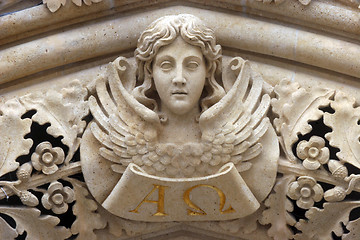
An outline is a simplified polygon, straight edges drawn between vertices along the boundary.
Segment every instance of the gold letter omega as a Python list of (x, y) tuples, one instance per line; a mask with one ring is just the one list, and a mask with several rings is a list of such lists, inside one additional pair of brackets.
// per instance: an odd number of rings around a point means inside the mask
[(226, 201), (226, 197), (224, 193), (218, 188), (214, 186), (204, 184), (201, 184), (194, 186), (186, 190), (183, 197), (186, 204), (191, 208), (197, 210), (195, 211), (194, 211), (190, 209), (186, 210), (188, 211), (188, 215), (207, 215), (205, 211), (200, 208), (190, 200), (190, 194), (193, 189), (200, 187), (207, 187), (213, 189), (217, 192), (220, 199), (220, 209), (219, 209), (221, 214), (235, 212), (235, 210), (230, 206), (227, 210), (223, 210)]
[[(152, 216), (165, 216), (167, 215), (164, 210), (164, 204), (165, 188), (168, 186), (165, 186), (153, 184), (154, 186), (154, 187), (150, 192), (150, 193), (145, 196), (145, 197), (138, 205), (134, 210), (128, 211), (131, 212), (138, 213), (138, 210), (140, 207), (144, 202), (151, 203), (157, 203), (157, 212)], [(158, 200), (148, 200), (148, 198), (157, 188), (158, 190)]]

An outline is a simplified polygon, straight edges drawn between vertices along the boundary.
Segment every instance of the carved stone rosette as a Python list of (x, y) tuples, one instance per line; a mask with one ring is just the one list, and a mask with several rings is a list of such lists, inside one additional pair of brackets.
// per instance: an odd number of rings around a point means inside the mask
[[(311, 86), (289, 79), (284, 79), (271, 86), (265, 77), (255, 71), (250, 62), (239, 57), (225, 58), (221, 66), (221, 47), (215, 43), (215, 34), (196, 17), (186, 14), (163, 17), (149, 25), (140, 38), (133, 58), (118, 57), (106, 66), (106, 70), (95, 79), (85, 83), (80, 79), (73, 79), (60, 88), (56, 86), (15, 97), (0, 104), (0, 239), (87, 239), (162, 239), (171, 232), (183, 231), (189, 236), (199, 234), (205, 239), (293, 239), (298, 240), (321, 239), (338, 239), (349, 240), (360, 239), (359, 215), (360, 203), (360, 110), (358, 100), (345, 91), (321, 86)], [(67, 1), (43, 1), (53, 13)], [(103, 1), (71, 1), (77, 5), (98, 3)], [(202, 82), (198, 95), (191, 93), (198, 87), (190, 81)], [(159, 82), (167, 77), (171, 80), (165, 83)], [(312, 1), (300, 1), (305, 6)]]

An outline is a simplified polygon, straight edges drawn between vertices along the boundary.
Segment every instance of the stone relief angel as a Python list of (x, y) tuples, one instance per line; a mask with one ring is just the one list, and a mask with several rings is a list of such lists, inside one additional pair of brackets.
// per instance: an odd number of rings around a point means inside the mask
[(258, 201), (262, 201), (270, 191), (275, 180), (279, 150), (276, 135), (266, 115), (270, 104), (270, 95), (265, 94), (261, 77), (253, 75), (248, 62), (240, 58), (234, 58), (221, 78), (222, 65), (221, 46), (216, 44), (215, 33), (194, 15), (182, 14), (160, 18), (152, 23), (140, 36), (135, 54), (137, 74), (132, 63), (121, 56), (108, 66), (108, 75), (103, 79), (96, 80), (96, 94), (89, 99), (90, 107), (94, 120), (86, 131), (81, 148), (81, 160), (85, 179), (94, 197), (101, 203), (107, 198), (129, 164), (135, 164), (142, 171), (153, 176), (179, 179), (209, 176), (216, 173), (223, 166), (228, 163), (233, 163)]
[[(265, 82), (251, 70), (248, 62), (236, 57), (229, 65), (229, 58), (221, 55), (221, 48), (215, 42), (215, 34), (192, 15), (166, 16), (153, 23), (141, 36), (135, 57), (127, 59), (121, 57), (108, 65), (108, 71), (96, 84), (85, 87), (86, 81), (74, 80), (61, 89), (57, 83), (51, 88), (44, 88), (9, 100), (0, 107), (0, 124), (5, 141), (1, 143), (2, 153), (0, 196), (2, 200), (0, 222), (0, 239), (26, 238), (37, 239), (42, 237), (63, 239), (88, 236), (104, 239), (146, 237), (181, 230), (187, 234), (198, 231), (207, 231), (209, 235), (249, 239), (287, 238), (313, 239), (318, 237), (352, 239), (359, 234), (358, 221), (354, 215), (359, 207), (359, 143), (359, 102), (348, 93), (339, 90), (323, 88), (321, 83), (313, 88), (285, 79), (275, 85), (272, 102), (273, 124), (282, 145), (282, 155), (279, 160), (276, 184), (273, 188), (278, 154), (277, 141), (271, 125), (267, 124), (268, 92)], [(88, 104), (89, 90), (93, 121), (87, 126)], [(58, 219), (71, 215), (73, 219), (65, 224)], [(81, 143), (81, 163), (76, 153)], [(145, 55), (144, 60), (140, 60), (141, 50)], [(82, 169), (86, 184), (81, 179)], [(86, 128), (86, 133), (82, 142), (82, 134)]]

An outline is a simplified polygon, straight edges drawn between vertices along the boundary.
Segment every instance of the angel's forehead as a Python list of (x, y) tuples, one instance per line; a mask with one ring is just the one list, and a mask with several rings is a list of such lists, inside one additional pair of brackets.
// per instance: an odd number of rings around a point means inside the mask
[(203, 59), (203, 55), (201, 50), (200, 47), (192, 45), (186, 42), (179, 35), (173, 42), (168, 45), (161, 47), (155, 57), (155, 61), (159, 59), (162, 59), (168, 57), (174, 58), (175, 60), (179, 58), (181, 59), (189, 57), (196, 57), (202, 59)]

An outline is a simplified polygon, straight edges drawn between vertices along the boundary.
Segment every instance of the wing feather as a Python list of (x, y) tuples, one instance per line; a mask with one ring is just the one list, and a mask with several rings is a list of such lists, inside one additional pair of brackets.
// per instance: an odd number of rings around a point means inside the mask
[(126, 167), (118, 164), (115, 164), (111, 165), (112, 170), (117, 173), (123, 173), (125, 171)]
[(242, 172), (246, 171), (250, 169), (252, 165), (253, 164), (247, 161), (243, 162), (245, 161), (241, 161), (239, 164), (235, 165), (236, 169), (240, 172)]
[[(104, 158), (114, 163), (111, 168), (119, 172), (123, 171), (128, 164), (134, 161), (134, 157), (138, 160), (137, 164), (142, 164), (142, 156), (149, 151), (146, 149), (147, 143), (154, 145), (153, 141), (156, 141), (156, 130), (160, 123), (158, 115), (153, 111), (141, 104), (125, 89), (119, 76), (125, 77), (130, 75), (120, 71), (126, 71), (126, 67), (119, 66), (122, 61), (127, 61), (124, 57), (109, 64), (107, 78), (97, 79), (96, 86), (96, 91), (97, 97), (93, 96), (89, 98), (90, 109), (94, 119), (90, 126), (90, 130), (101, 145), (99, 148), (100, 155)], [(138, 146), (138, 141), (144, 145)], [(143, 136), (147, 133), (147, 139)], [(127, 67), (130, 67), (128, 63)]]
[(112, 141), (110, 139), (108, 134), (102, 130), (101, 129), (96, 122), (92, 122), (90, 125), (90, 128), (95, 138), (100, 142), (106, 147), (111, 149), (112, 147), (113, 149), (114, 145)]
[(252, 115), (252, 119), (250, 125), (251, 127), (255, 127), (259, 122), (260, 121), (263, 119), (267, 112), (270, 105), (270, 96), (268, 95), (263, 95), (262, 99), (259, 105), (255, 111)]
[(108, 116), (111, 114), (116, 112), (118, 110), (114, 101), (111, 97), (109, 92), (108, 91), (107, 84), (105, 80), (103, 79), (98, 79), (96, 82), (96, 87), (97, 95), (102, 106), (104, 110), (104, 114)]
[(106, 159), (118, 164), (120, 163), (120, 159), (113, 151), (108, 149), (104, 147), (101, 147), (100, 150), (100, 155)]
[(242, 155), (243, 159), (243, 161), (245, 161), (250, 160), (254, 158), (260, 154), (262, 150), (262, 145), (259, 143), (258, 143), (254, 145), (247, 150), (245, 154)]
[(89, 105), (89, 108), (91, 113), (98, 124), (108, 132), (109, 132), (110, 128), (108, 121), (108, 117), (105, 114), (103, 110), (102, 110), (97, 102), (96, 98), (94, 96), (90, 96), (88, 101)]
[[(238, 75), (236, 81), (241, 81), (241, 87), (238, 91), (237, 96), (241, 101), (243, 101), (250, 82), (250, 72), (246, 71), (244, 71), (244, 66), (241, 71)], [(237, 65), (236, 66), (232, 66), (232, 70), (236, 71), (238, 69), (242, 66), (238, 65), (240, 64), (244, 61), (241, 59), (235, 58), (231, 61), (230, 65), (235, 64), (233, 63), (237, 61)], [(243, 65), (244, 65), (249, 63), (244, 62)]]
[[(200, 116), (199, 124), (205, 141), (212, 141), (213, 147), (219, 148), (223, 148), (222, 154), (230, 154), (230, 161), (234, 162), (238, 170), (244, 171), (249, 169), (252, 164), (244, 162), (256, 158), (262, 151), (262, 144), (259, 142), (268, 129), (269, 125), (269, 120), (266, 116), (270, 103), (270, 99), (269, 95), (263, 93), (263, 81), (261, 77), (252, 75), (249, 62), (236, 59), (239, 63), (243, 62), (240, 72), (235, 81), (227, 81), (229, 82), (235, 82), (226, 95), (216, 104), (211, 107)], [(232, 67), (233, 70), (239, 70), (240, 64)], [(221, 137), (222, 137), (226, 138), (222, 142)], [(214, 140), (210, 136), (215, 136)], [(220, 145), (223, 143), (227, 145)], [(220, 133), (217, 132), (221, 129)]]
[(246, 109), (249, 111), (253, 112), (254, 109), (256, 105), (259, 101), (260, 96), (263, 89), (262, 86), (263, 84), (262, 79), (258, 78), (254, 78), (256, 79), (253, 79), (251, 88), (245, 102), (244, 101), (244, 106), (246, 106)]
[(259, 126), (254, 129), (253, 134), (248, 140), (251, 144), (254, 144), (256, 142), (265, 134), (269, 127), (269, 120), (268, 118), (264, 118), (259, 125)]
[(115, 144), (125, 149), (127, 148), (127, 144), (125, 142), (125, 138), (119, 134), (115, 132), (111, 134), (110, 135), (110, 140)]
[(133, 135), (134, 134), (129, 132), (132, 130), (118, 115), (111, 115), (109, 118), (109, 123), (112, 128), (112, 129), (116, 130), (117, 133), (125, 137), (129, 135), (129, 134)]
[(128, 159), (132, 158), (131, 156), (127, 154), (127, 149), (122, 148), (117, 146), (114, 146), (112, 149), (117, 156), (123, 158)]
[(246, 126), (243, 130), (235, 135), (236, 139), (234, 143), (235, 146), (249, 138), (252, 135), (253, 129), (248, 126)]
[[(199, 121), (200, 129), (201, 127), (202, 132), (211, 131), (217, 130), (223, 126), (228, 122), (233, 122), (233, 123), (237, 120), (244, 110), (243, 96), (241, 96), (242, 92), (246, 90), (243, 85), (247, 85), (250, 77), (249, 63), (246, 60), (242, 69), (233, 86), (227, 94), (217, 103), (201, 114)], [(236, 111), (233, 110), (236, 109)]]
[(242, 130), (244, 129), (244, 127), (248, 125), (251, 119), (251, 115), (249, 114), (244, 114), (237, 122), (233, 124), (235, 128), (234, 133), (237, 134)]
[(109, 68), (110, 74), (109, 83), (111, 92), (112, 92), (115, 102), (118, 103), (118, 107), (117, 111), (119, 112), (119, 116), (126, 122), (137, 122), (145, 120), (145, 121), (158, 126), (160, 125), (160, 121), (158, 115), (153, 111), (149, 109), (140, 103), (126, 90), (122, 84), (118, 74), (114, 63), (109, 63), (113, 66)]
[(234, 149), (231, 154), (231, 156), (239, 155), (243, 153), (250, 147), (250, 143), (248, 141), (244, 141), (242, 142), (235, 147), (234, 148)]

